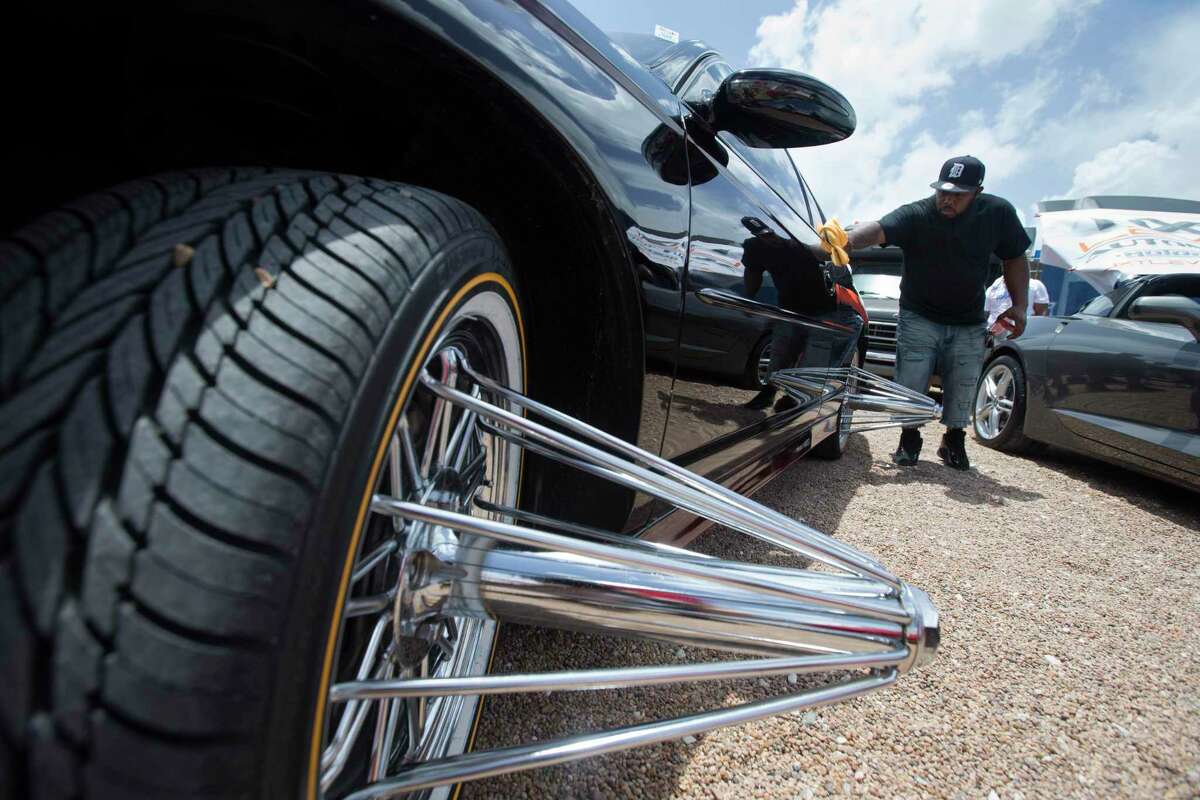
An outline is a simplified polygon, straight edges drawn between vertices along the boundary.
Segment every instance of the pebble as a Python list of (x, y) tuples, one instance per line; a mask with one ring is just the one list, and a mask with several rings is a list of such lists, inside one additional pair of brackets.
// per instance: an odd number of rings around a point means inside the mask
[[(712, 731), (701, 748), (696, 738), (465, 784), (462, 800), (637, 797), (787, 800), (831, 796), (998, 800), (1083, 796), (1152, 798), (1200, 796), (1200, 739), (1194, 735), (1200, 682), (1200, 645), (1193, 635), (1200, 592), (1200, 507), (1194, 495), (1121, 469), (1060, 452), (1018, 458), (967, 442), (973, 469), (965, 474), (944, 469), (931, 452), (912, 470), (901, 471), (888, 460), (897, 434), (886, 430), (851, 436), (848, 452), (837, 462), (803, 459), (768, 484), (756, 498), (784, 515), (808, 517), (810, 524), (879, 557), (889, 570), (927, 592), (942, 612), (942, 645), (932, 662), (901, 676), (893, 688), (844, 703)], [(666, 719), (752, 701), (761, 696), (755, 683), (718, 681), (625, 690), (489, 696), (484, 703), (475, 749), (507, 746), (627, 725), (632, 703), (645, 718)], [(495, 663), (514, 673), (623, 666), (732, 657), (703, 649), (535, 630), (502, 625)], [(791, 554), (715, 526), (689, 546), (709, 555), (791, 567), (802, 566)], [(934, 424), (924, 438), (935, 443), (942, 429)], [(799, 676), (787, 675), (788, 687), (799, 687)], [(805, 687), (822, 678), (805, 675)]]

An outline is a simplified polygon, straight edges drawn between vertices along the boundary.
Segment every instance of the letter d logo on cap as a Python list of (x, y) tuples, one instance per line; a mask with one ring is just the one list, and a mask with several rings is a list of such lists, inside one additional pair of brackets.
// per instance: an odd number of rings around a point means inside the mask
[(952, 167), (949, 173), (949, 178), (956, 178), (961, 176), (963, 172), (964, 168), (963, 164), (959, 162), (955, 162)]

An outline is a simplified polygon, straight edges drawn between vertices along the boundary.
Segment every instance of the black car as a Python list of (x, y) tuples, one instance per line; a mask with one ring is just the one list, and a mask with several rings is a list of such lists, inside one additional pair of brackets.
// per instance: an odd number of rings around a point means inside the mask
[(1143, 276), (1119, 283), (1115, 289), (1088, 302), (1078, 313), (1065, 317), (1032, 317), (1022, 337), (998, 342), (984, 367), (976, 390), (974, 433), (981, 443), (1001, 450), (1024, 451), (1051, 444), (1125, 466), (1194, 489), (1200, 489), (1200, 274)]
[[(743, 497), (808, 452), (837, 458), (846, 445), (850, 365), (863, 327), (812, 250), (821, 213), (786, 149), (836, 142), (854, 131), (855, 113), (843, 96), (811, 76), (775, 69), (737, 70), (703, 43), (605, 35), (563, 0), (180, 2), (22, 5), (7, 16), (5, 213), (0, 268), (0, 797), (446, 797), (456, 783), (657, 741), (881, 689), (934, 652), (939, 634), (934, 606), (873, 559)], [(468, 755), (482, 695), (848, 669), (851, 679), (756, 706)], [(542, 675), (487, 675), (498, 621), (647, 638), (766, 657), (765, 661)], [(720, 561), (674, 548), (716, 522), (837, 569), (829, 574)], [(791, 383), (773, 405), (753, 407), (765, 331), (790, 348)]]

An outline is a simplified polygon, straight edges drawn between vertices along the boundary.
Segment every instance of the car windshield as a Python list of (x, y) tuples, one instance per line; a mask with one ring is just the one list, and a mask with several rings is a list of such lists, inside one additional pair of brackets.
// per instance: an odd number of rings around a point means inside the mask
[(1114, 297), (1120, 290), (1115, 290), (1106, 294), (1095, 297), (1081, 308), (1078, 313), (1080, 314), (1094, 316), (1108, 316), (1114, 305)]
[(877, 273), (863, 273), (855, 271), (853, 279), (854, 285), (860, 296), (899, 299), (900, 295), (900, 275)]
[(1085, 304), (1077, 313), (1093, 316), (1109, 316), (1117, 303), (1127, 294), (1135, 288), (1145, 283), (1145, 277), (1133, 277), (1122, 275), (1117, 281), (1114, 288), (1108, 292), (1094, 298)]
[(618, 32), (608, 32), (607, 34), (610, 39), (624, 49), (643, 65), (649, 67), (654, 64), (673, 43), (653, 35)]

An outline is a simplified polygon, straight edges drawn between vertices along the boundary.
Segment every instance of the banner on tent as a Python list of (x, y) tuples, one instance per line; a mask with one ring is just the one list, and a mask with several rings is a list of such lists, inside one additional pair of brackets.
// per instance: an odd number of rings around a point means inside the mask
[(1112, 209), (1078, 209), (1068, 211), (1042, 212), (1039, 216), (1037, 249), (1042, 264), (1075, 272), (1100, 292), (1109, 291), (1123, 277), (1148, 274), (1166, 274), (1178, 272), (1200, 272), (1200, 214)]

